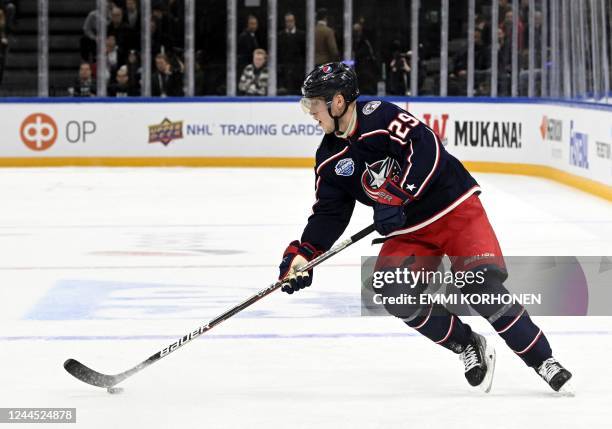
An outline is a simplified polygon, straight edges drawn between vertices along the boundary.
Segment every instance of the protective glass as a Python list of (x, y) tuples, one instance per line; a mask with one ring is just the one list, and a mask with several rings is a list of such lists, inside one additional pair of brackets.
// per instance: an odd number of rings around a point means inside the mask
[(299, 101), (303, 111), (307, 114), (312, 115), (325, 111), (328, 107), (328, 103), (326, 103), (324, 99), (320, 98), (308, 98), (304, 97)]

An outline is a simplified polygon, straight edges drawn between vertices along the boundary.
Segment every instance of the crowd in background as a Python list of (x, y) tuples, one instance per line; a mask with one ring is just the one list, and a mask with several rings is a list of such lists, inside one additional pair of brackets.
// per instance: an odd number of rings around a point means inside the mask
[[(375, 29), (369, 28), (365, 18), (361, 15), (353, 25), (352, 63), (359, 77), (361, 91), (365, 94), (409, 95), (411, 78), (411, 52), (398, 40), (392, 40), (391, 57), (386, 60), (380, 52), (376, 52), (370, 39)], [(491, 91), (492, 30), (498, 39), (497, 67), (498, 73), (498, 95), (510, 95), (512, 52), (513, 11), (509, 0), (499, 0), (498, 23), (492, 25), (489, 12), (476, 14), (474, 38), (475, 95), (489, 95)], [(304, 73), (305, 43), (305, 32), (296, 27), (296, 16), (290, 12), (284, 15), (285, 28), (278, 34), (278, 94), (298, 94)], [(257, 34), (259, 21), (255, 15), (249, 15), (245, 29), (238, 38), (238, 69), (244, 71), (240, 80), (240, 93), (250, 95), (265, 95), (267, 72), (262, 44)], [(434, 95), (438, 93), (440, 76), (439, 45), (439, 15), (427, 14), (424, 18), (426, 31), (433, 35), (419, 45), (418, 80), (420, 92)], [(448, 76), (448, 95), (466, 95), (467, 89), (468, 45), (466, 36), (450, 41)], [(328, 25), (328, 11), (320, 8), (316, 15), (315, 38), (315, 65), (340, 60), (341, 56), (338, 47), (338, 33)], [(528, 9), (528, 0), (521, 0), (518, 15), (518, 35), (519, 69), (527, 69)], [(541, 11), (535, 10), (535, 55), (539, 62), (541, 48), (541, 30), (542, 18)], [(250, 63), (253, 51), (261, 52), (264, 60)], [(524, 71), (520, 77), (522, 88), (527, 86), (527, 75)], [(467, 34), (467, 28), (463, 28), (463, 33)]]
[(9, 48), (9, 34), (10, 36), (14, 24), (16, 8), (14, 2), (11, 0), (0, 0), (0, 84), (2, 83), (8, 50)]
[[(81, 64), (73, 85), (66, 90), (73, 96), (95, 96), (97, 91), (96, 80), (103, 79), (109, 96), (136, 96), (141, 94), (142, 67), (152, 67), (151, 90), (153, 96), (184, 96), (184, 0), (153, 0), (151, 7), (151, 64), (141, 65), (141, 24), (139, 0), (109, 0), (104, 52), (106, 76), (99, 76), (97, 62), (98, 10), (92, 10), (84, 19), (80, 47)], [(499, 21), (492, 24), (490, 6), (477, 7), (474, 37), (475, 95), (490, 95), (492, 34), (498, 38), (497, 62), (499, 95), (510, 95), (513, 16), (518, 15), (518, 37), (520, 86), (526, 86), (529, 0), (521, 0), (519, 10), (513, 12), (510, 0), (499, 0)], [(409, 95), (411, 86), (411, 52), (409, 48), (410, 20), (403, 22), (403, 31), (383, 49), (375, 43), (377, 32), (364, 16), (358, 15), (352, 27), (352, 63), (359, 77), (361, 92), (365, 94)], [(260, 8), (247, 15), (237, 39), (237, 86), (239, 95), (267, 95), (268, 67), (267, 37), (260, 27)], [(299, 94), (305, 71), (306, 45), (305, 18), (296, 12), (279, 10), (280, 29), (277, 39), (277, 95)], [(422, 10), (418, 58), (418, 81), (419, 95), (438, 95), (440, 78), (440, 10)], [(333, 24), (342, 22), (342, 16), (331, 16), (328, 10), (321, 8), (316, 11), (315, 40), (315, 64), (341, 60), (342, 36)], [(449, 40), (448, 95), (465, 95), (467, 86), (467, 23), (464, 18), (454, 36)], [(195, 60), (195, 95), (225, 95), (225, 66), (219, 61), (216, 68), (209, 64), (207, 53), (198, 49)], [(2, 78), (11, 29), (15, 18), (15, 0), (0, 0), (0, 84)], [(535, 10), (535, 51), (538, 65), (541, 51), (541, 10)], [(218, 45), (226, 43), (224, 34), (217, 33)]]
[[(97, 41), (99, 16), (97, 10), (92, 10), (85, 19), (80, 44), (81, 63), (78, 76), (68, 92), (75, 96), (91, 96), (96, 95), (97, 84), (96, 79), (104, 78), (108, 96), (135, 96), (141, 93), (141, 83), (142, 67), (140, 63), (141, 35), (141, 25), (140, 8), (137, 0), (114, 0), (109, 3), (108, 10), (104, 56), (106, 61), (106, 76), (97, 76)], [(182, 96), (184, 67), (182, 59), (184, 32), (183, 22), (184, 12), (184, 2), (179, 0), (153, 1), (151, 9), (151, 46), (153, 63), (150, 65), (154, 71), (152, 75), (151, 90), (153, 96)]]

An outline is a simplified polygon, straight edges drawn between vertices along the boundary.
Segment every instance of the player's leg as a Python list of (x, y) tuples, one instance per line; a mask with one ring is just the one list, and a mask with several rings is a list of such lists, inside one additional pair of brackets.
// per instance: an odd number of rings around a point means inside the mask
[[(489, 345), (488, 349), (484, 337), (472, 332), (470, 326), (462, 322), (456, 315), (449, 312), (444, 306), (437, 304), (424, 305), (419, 302), (419, 297), (429, 285), (422, 283), (408, 286), (404, 283), (387, 282), (381, 292), (387, 303), (389, 298), (409, 295), (416, 298), (414, 305), (405, 303), (394, 305), (386, 303), (385, 308), (391, 314), (403, 320), (405, 324), (414, 329), (432, 341), (460, 355), (464, 362), (466, 379), (473, 386), (478, 386), (488, 392), (491, 386), (494, 365), (494, 352)], [(441, 251), (434, 246), (408, 234), (389, 239), (385, 242), (377, 260), (376, 271), (394, 271), (398, 268), (408, 268), (412, 271), (436, 271), (442, 257)], [(487, 363), (487, 356), (493, 356), (489, 358)]]
[[(401, 282), (391, 282), (387, 281), (380, 291), (383, 296), (386, 310), (392, 315), (401, 319), (408, 325), (437, 344), (454, 351), (463, 349), (468, 342), (472, 330), (441, 305), (424, 305), (419, 302), (419, 297), (428, 286), (422, 283), (412, 285)], [(414, 271), (436, 269), (442, 257), (440, 250), (424, 242), (415, 239), (406, 234), (386, 240), (380, 252), (374, 269), (379, 272), (389, 271), (395, 273), (397, 268)], [(410, 296), (414, 298), (414, 304), (403, 303), (399, 304), (389, 304), (390, 298), (396, 298), (403, 296)]]
[[(484, 283), (467, 285), (460, 289), (462, 293), (473, 294), (490, 294), (494, 296), (509, 294), (503, 283), (507, 276), (504, 260), (498, 241), (478, 197), (474, 196), (461, 205), (451, 214), (452, 218), (447, 221), (448, 233), (444, 249), (447, 254), (458, 256), (451, 257), (454, 271), (483, 270)], [(553, 358), (550, 345), (542, 330), (534, 323), (522, 305), (482, 304), (472, 306), (480, 315), (486, 318), (512, 351), (539, 374), (555, 390), (559, 390), (572, 375)]]

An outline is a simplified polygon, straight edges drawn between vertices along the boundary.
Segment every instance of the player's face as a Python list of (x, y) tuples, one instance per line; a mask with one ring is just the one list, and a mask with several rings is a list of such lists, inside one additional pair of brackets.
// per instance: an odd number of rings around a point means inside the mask
[(331, 133), (334, 129), (334, 122), (328, 111), (328, 105), (323, 98), (302, 98), (301, 103), (302, 109), (314, 119), (324, 131), (326, 133)]

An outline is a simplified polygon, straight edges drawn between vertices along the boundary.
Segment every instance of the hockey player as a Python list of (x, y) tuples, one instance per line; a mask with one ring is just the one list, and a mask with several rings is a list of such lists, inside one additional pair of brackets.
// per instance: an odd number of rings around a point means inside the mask
[[(395, 105), (384, 101), (357, 102), (359, 93), (355, 71), (342, 63), (330, 63), (316, 67), (306, 78), (303, 85), (302, 108), (316, 120), (325, 133), (316, 155), (315, 178), (315, 202), (300, 241), (292, 241), (283, 254), (279, 279), (285, 280), (281, 290), (290, 294), (312, 284), (312, 270), (303, 273), (295, 271), (332, 246), (348, 225), (356, 201), (373, 208), (375, 229), (385, 238), (376, 265), (377, 270), (393, 270), (401, 264), (415, 270), (428, 267), (446, 255), (450, 256), (453, 271), (481, 270), (485, 282), (477, 288), (465, 286), (461, 293), (508, 293), (503, 284), (507, 276), (503, 257), (497, 239), (479, 199), (480, 186), (460, 162), (446, 151), (433, 131), (409, 113)], [(495, 351), (489, 342), (440, 304), (398, 308), (389, 305), (388, 310), (427, 338), (459, 355), (464, 364), (465, 377), (470, 384), (488, 392), (491, 386), (495, 362)], [(556, 391), (569, 389), (568, 381), (572, 375), (554, 358), (546, 336), (533, 322), (521, 305), (473, 305), (474, 309), (488, 321), (511, 349)]]

